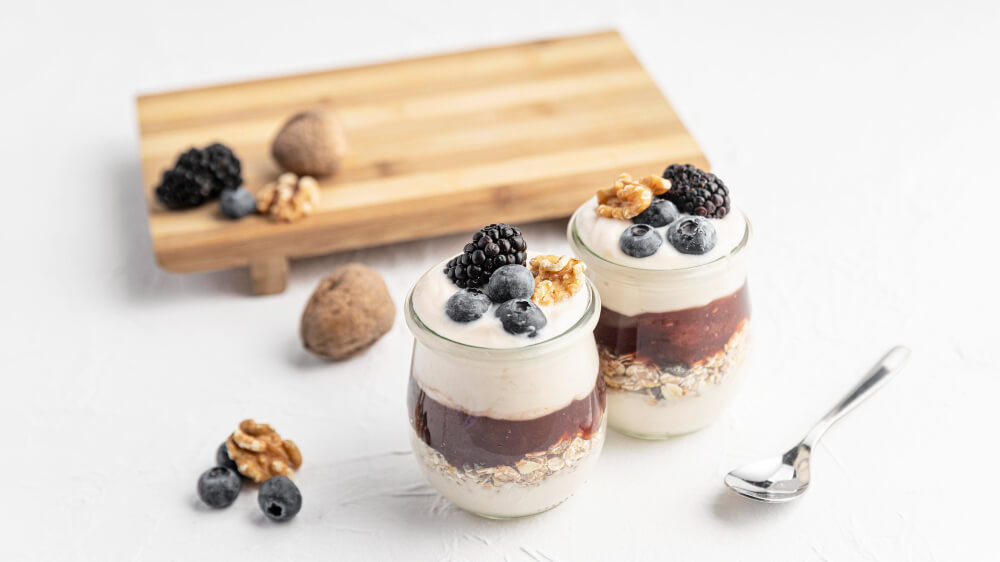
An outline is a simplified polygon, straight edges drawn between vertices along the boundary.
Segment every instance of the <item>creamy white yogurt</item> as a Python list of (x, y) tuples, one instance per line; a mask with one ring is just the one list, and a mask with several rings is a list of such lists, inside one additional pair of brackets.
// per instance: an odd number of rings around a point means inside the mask
[(526, 420), (538, 418), (566, 407), (573, 401), (585, 398), (594, 390), (599, 370), (599, 358), (592, 331), (594, 326), (590, 323), (575, 340), (552, 351), (536, 355), (532, 353), (522, 357), (470, 358), (443, 354), (430, 349), (418, 341), (414, 349), (412, 376), (424, 391), (438, 403), (473, 415), (510, 420)]
[(511, 334), (505, 331), (499, 319), (495, 314), (498, 305), (494, 304), (480, 319), (466, 323), (460, 323), (449, 318), (445, 312), (445, 304), (449, 297), (460, 290), (443, 272), (448, 260), (444, 260), (419, 279), (413, 290), (412, 301), (415, 313), (426, 327), (439, 335), (453, 341), (473, 346), (497, 349), (524, 347), (542, 342), (564, 333), (575, 325), (587, 310), (589, 303), (588, 291), (582, 289), (569, 298), (554, 304), (540, 307), (547, 319), (547, 324), (533, 337)]
[(663, 237), (664, 242), (656, 253), (648, 257), (640, 258), (627, 255), (620, 248), (619, 241), (622, 234), (628, 227), (634, 225), (633, 221), (601, 217), (596, 212), (597, 202), (596, 195), (583, 204), (576, 216), (576, 228), (582, 242), (595, 253), (608, 261), (633, 268), (657, 270), (679, 269), (706, 264), (730, 253), (743, 240), (746, 230), (746, 220), (742, 211), (735, 207), (722, 219), (706, 219), (715, 227), (717, 234), (717, 242), (714, 248), (705, 254), (698, 255), (684, 254), (675, 249), (666, 238), (667, 226), (653, 229)]

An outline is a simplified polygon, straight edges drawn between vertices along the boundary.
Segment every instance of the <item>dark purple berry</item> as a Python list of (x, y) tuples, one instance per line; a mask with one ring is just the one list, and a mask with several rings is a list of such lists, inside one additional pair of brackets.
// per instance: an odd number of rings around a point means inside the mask
[(199, 478), (197, 486), (197, 491), (201, 500), (211, 507), (216, 508), (222, 508), (227, 507), (233, 503), (241, 490), (242, 482), (236, 471), (223, 466), (217, 466), (204, 472)]
[(445, 275), (461, 288), (471, 288), (484, 287), (495, 270), (506, 265), (514, 264), (525, 265), (527, 245), (519, 228), (501, 223), (486, 226), (472, 235), (472, 241), (464, 246), (462, 254), (449, 261), (445, 268)]
[(446, 302), (445, 307), (445, 311), (449, 318), (457, 322), (465, 323), (476, 320), (484, 315), (491, 305), (491, 301), (489, 297), (481, 291), (477, 289), (463, 289), (452, 295)]
[(663, 172), (663, 177), (671, 181), (671, 187), (665, 194), (658, 196), (673, 202), (682, 213), (713, 218), (722, 218), (730, 212), (731, 204), (728, 189), (721, 180), (713, 174), (699, 169), (689, 164), (672, 164)]
[(517, 264), (510, 264), (498, 268), (491, 276), (486, 286), (486, 293), (493, 302), (503, 303), (512, 299), (527, 299), (531, 297), (534, 291), (535, 283), (533, 275), (527, 267)]
[(279, 522), (290, 520), (300, 511), (302, 504), (302, 496), (296, 485), (288, 478), (284, 476), (276, 476), (269, 479), (262, 484), (258, 493), (258, 504), (263, 513), (271, 520)]
[(707, 253), (715, 247), (717, 240), (716, 230), (709, 220), (698, 216), (682, 217), (670, 225), (667, 231), (667, 240), (681, 253), (698, 255)]
[(656, 232), (652, 226), (644, 224), (636, 224), (627, 228), (620, 237), (619, 245), (623, 252), (628, 255), (633, 257), (642, 258), (655, 254), (663, 243), (663, 239), (660, 234)]
[(180, 155), (173, 168), (164, 172), (161, 183), (155, 190), (156, 198), (169, 209), (182, 209), (196, 207), (219, 196), (223, 191), (237, 188), (242, 184), (241, 163), (229, 147), (219, 143), (214, 143), (202, 149), (192, 148)]
[(502, 304), (497, 308), (496, 315), (500, 320), (503, 327), (507, 332), (515, 335), (524, 334), (534, 338), (541, 329), (547, 324), (547, 319), (539, 307), (532, 301), (525, 299), (512, 299)]

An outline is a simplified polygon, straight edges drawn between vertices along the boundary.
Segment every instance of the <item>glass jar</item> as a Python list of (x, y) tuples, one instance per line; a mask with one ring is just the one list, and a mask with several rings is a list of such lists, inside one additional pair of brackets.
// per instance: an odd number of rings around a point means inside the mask
[(608, 261), (586, 246), (576, 228), (578, 215), (587, 209), (580, 207), (570, 220), (567, 236), (573, 252), (587, 264), (587, 274), (601, 295), (603, 306), (595, 334), (600, 356), (601, 373), (607, 385), (609, 425), (622, 433), (639, 438), (661, 439), (693, 432), (712, 423), (732, 400), (743, 378), (749, 349), (751, 304), (747, 285), (746, 256), (752, 236), (751, 225), (747, 219), (743, 238), (731, 252), (705, 264), (675, 269), (640, 269)]
[(443, 337), (426, 326), (415, 312), (412, 290), (405, 303), (405, 319), (415, 338), (407, 400), (412, 447), (418, 462), (432, 486), (457, 506), (484, 517), (506, 519), (536, 514), (557, 506), (584, 482), (600, 454), (606, 429), (605, 394), (593, 332), (601, 305), (599, 295), (589, 280), (586, 285), (589, 303), (583, 316), (568, 331), (541, 342), (514, 348), (492, 348), (471, 346)]

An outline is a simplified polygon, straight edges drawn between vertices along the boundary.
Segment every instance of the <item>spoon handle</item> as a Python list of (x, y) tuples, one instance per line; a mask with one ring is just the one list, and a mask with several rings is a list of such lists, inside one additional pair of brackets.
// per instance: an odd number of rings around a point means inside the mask
[(885, 384), (893, 374), (899, 371), (909, 358), (910, 350), (904, 346), (896, 346), (891, 349), (880, 359), (851, 391), (837, 404), (814, 426), (803, 440), (802, 443), (811, 449), (832, 425), (852, 410), (865, 399), (873, 394)]

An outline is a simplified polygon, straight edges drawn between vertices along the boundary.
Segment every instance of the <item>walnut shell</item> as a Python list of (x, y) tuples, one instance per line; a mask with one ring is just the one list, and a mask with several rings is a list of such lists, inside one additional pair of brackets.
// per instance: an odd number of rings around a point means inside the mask
[(301, 319), (300, 333), (304, 348), (321, 357), (336, 360), (348, 359), (365, 351), (392, 327), (395, 315), (395, 305), (381, 276), (371, 268), (357, 263), (350, 263), (338, 268), (322, 280), (307, 303)]
[(299, 175), (318, 176), (327, 176), (336, 172), (344, 155), (347, 151), (347, 143), (341, 123), (333, 114), (322, 110), (311, 110), (299, 113), (291, 117), (279, 130), (272, 143), (272, 155), (277, 163), (285, 170)]

